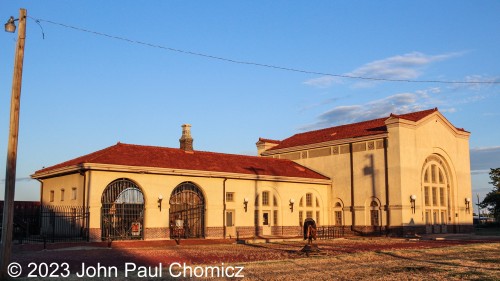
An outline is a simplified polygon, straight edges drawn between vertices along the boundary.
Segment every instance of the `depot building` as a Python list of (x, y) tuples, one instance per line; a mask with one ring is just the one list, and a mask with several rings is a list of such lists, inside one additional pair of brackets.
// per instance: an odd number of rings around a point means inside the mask
[(31, 177), (41, 182), (41, 204), (46, 207), (64, 206), (88, 210), (88, 220), (75, 227), (87, 229), (91, 240), (122, 239), (227, 238), (265, 236), (295, 236), (301, 233), (303, 221), (307, 218), (313, 218), (319, 226), (339, 227), (351, 234), (373, 233), (402, 235), (408, 232), (423, 233), (467, 232), (472, 230), (470, 162), (469, 155), (469, 132), (454, 126), (435, 108), (401, 115), (392, 114), (384, 118), (301, 133), (282, 140), (259, 139), (257, 143), (258, 156), (250, 156), (198, 151), (194, 149), (189, 125), (183, 125), (179, 148), (172, 148), (119, 143), (101, 150), (34, 172)]

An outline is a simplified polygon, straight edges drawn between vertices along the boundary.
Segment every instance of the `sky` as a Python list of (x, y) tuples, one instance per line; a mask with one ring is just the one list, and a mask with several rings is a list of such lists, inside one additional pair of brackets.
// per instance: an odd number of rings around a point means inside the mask
[[(300, 132), (408, 112), (437, 107), (452, 124), (471, 132), (470, 143), (472, 183), (475, 202), (493, 188), (489, 183), (489, 168), (500, 167), (500, 55), (500, 1), (162, 1), (94, 1), (17, 1), (0, 1), (0, 18), (18, 17), (20, 8), (27, 8), (28, 17), (22, 88), (16, 188), (16, 200), (39, 200), (39, 183), (29, 177), (37, 170), (113, 145), (118, 142), (178, 148), (182, 124), (191, 123), (195, 150), (255, 155), (257, 138), (283, 139)], [(14, 51), (17, 34), (4, 33), (0, 38), (0, 159), (6, 159)], [(381, 80), (352, 79), (345, 76), (377, 78)], [(5, 161), (0, 161), (0, 171), (5, 171)], [(5, 175), (0, 175), (1, 185), (5, 183)], [(452, 80), (472, 83), (446, 83)]]

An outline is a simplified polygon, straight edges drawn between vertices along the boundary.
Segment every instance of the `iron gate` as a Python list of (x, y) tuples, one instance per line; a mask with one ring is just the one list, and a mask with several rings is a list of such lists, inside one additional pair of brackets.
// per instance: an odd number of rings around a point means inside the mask
[(144, 197), (142, 191), (135, 183), (127, 179), (123, 178), (114, 181), (107, 186), (102, 195), (101, 204), (102, 202), (101, 215), (101, 236), (103, 240), (120, 240), (143, 239), (144, 206)]
[(170, 235), (172, 239), (183, 237), (184, 238), (205, 238), (204, 228), (205, 202), (204, 197), (200, 189), (194, 184), (190, 182), (184, 182), (175, 188), (172, 193), (169, 201), (170, 207), (169, 211)]

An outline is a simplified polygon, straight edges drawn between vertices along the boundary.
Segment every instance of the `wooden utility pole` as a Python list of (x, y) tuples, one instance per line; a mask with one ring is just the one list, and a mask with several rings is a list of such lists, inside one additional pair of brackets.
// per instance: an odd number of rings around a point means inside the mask
[(19, 122), (20, 100), (23, 64), (26, 29), (26, 19), (27, 13), (25, 9), (20, 9), (19, 19), (18, 38), (15, 53), (14, 72), (13, 76), (10, 115), (10, 124), (8, 145), (6, 171), (5, 190), (1, 242), (2, 242), (0, 256), (1, 265), (0, 280), (4, 280), (9, 278), (7, 267), (10, 263), (12, 246), (13, 222), (14, 202), (16, 173), (17, 151), (18, 142)]

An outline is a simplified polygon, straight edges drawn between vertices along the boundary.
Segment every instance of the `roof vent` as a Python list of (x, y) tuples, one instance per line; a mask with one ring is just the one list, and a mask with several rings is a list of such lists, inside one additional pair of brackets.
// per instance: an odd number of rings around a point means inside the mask
[(180, 145), (180, 149), (184, 150), (185, 151), (193, 151), (193, 139), (191, 135), (191, 125), (189, 124), (183, 124), (182, 127), (182, 135), (180, 139), (179, 138)]

